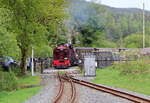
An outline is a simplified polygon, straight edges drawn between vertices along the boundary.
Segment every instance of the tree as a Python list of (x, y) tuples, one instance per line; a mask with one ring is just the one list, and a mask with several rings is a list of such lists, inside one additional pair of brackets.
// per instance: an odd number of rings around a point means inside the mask
[[(3, 8), (0, 8), (0, 13), (1, 11), (0, 16), (0, 57), (3, 57), (8, 56), (12, 57), (16, 60), (19, 60), (20, 58), (20, 51), (17, 45), (16, 36), (16, 34), (8, 31), (7, 29), (10, 28), (9, 23), (11, 19), (11, 15), (9, 15), (10, 11)], [(5, 18), (6, 17), (8, 18)]]
[(16, 38), (16, 34), (11, 33), (6, 30), (5, 28), (1, 27), (0, 28), (0, 57), (8, 56), (12, 57), (16, 60), (19, 60), (20, 58), (20, 51), (17, 45), (17, 42), (15, 36)]
[(33, 50), (35, 50), (34, 54), (35, 52), (35, 57), (39, 57), (46, 58), (48, 55), (48, 57), (52, 57), (53, 53), (53, 49), (50, 47), (48, 46), (50, 45), (45, 45), (47, 44), (40, 46), (41, 47), (37, 46), (33, 47), (36, 48)]
[[(141, 34), (133, 34), (128, 36), (124, 39), (125, 47), (128, 48), (142, 48), (143, 44), (142, 45), (143, 41), (142, 43), (143, 39), (143, 35)], [(146, 47), (150, 47), (150, 44), (149, 37), (150, 36), (146, 35)]]
[(91, 47), (95, 45), (93, 44), (97, 44), (97, 41), (99, 43), (103, 40), (105, 39), (105, 35), (101, 32), (104, 30), (103, 26), (100, 26), (96, 24), (98, 23), (94, 20), (90, 20), (87, 24), (83, 25), (81, 25), (80, 29), (79, 27), (80, 35), (81, 35), (80, 38), (81, 45), (87, 47)]
[[(46, 36), (45, 35), (47, 32), (47, 26), (52, 24), (51, 23), (54, 21), (60, 22), (58, 21), (63, 21), (64, 17), (63, 18), (65, 3), (67, 3), (63, 0), (43, 0), (45, 1), (39, 0), (1, 0), (0, 2), (0, 6), (10, 11), (12, 15), (12, 18), (11, 25), (12, 23), (11, 30), (12, 31), (17, 34), (16, 39), (17, 37), (17, 44), (21, 52), (21, 70), (22, 75), (25, 75), (26, 73), (26, 62), (29, 52), (30, 47), (31, 49), (32, 44), (39, 44), (44, 41)], [(60, 12), (55, 12), (58, 11)], [(56, 10), (55, 8), (56, 6)]]

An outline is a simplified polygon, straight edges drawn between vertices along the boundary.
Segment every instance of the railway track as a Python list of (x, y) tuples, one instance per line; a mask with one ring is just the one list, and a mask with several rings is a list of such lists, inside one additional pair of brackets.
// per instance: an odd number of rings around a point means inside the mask
[[(63, 77), (64, 76), (61, 76), (58, 72), (58, 78), (60, 82), (60, 86), (59, 91), (53, 103), (60, 103), (64, 100), (67, 98), (63, 98), (63, 94), (65, 90), (64, 87), (65, 80), (64, 82)], [(69, 99), (69, 103), (74, 103), (76, 95), (76, 91), (75, 86), (71, 79), (68, 79), (71, 77), (66, 77), (68, 78), (67, 81), (67, 83), (68, 81), (71, 87), (71, 98)]]
[(64, 76), (63, 79), (66, 80), (70, 81), (70, 80), (75, 83), (88, 87), (90, 87), (90, 88), (98, 90), (104, 92), (117, 96), (128, 100), (136, 103), (150, 103), (150, 99), (147, 99), (133, 95), (125, 92), (120, 91), (110, 88), (102, 86), (96, 84), (81, 80), (76, 79), (71, 76)]

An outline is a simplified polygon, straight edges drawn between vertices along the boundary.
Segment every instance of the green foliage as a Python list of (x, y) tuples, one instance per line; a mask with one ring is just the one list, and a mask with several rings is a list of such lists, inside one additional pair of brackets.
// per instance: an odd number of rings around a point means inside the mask
[(80, 31), (80, 36), (78, 37), (80, 42), (80, 45), (83, 46), (88, 47), (103, 48), (115, 48), (116, 46), (116, 44), (112, 42), (106, 40), (106, 37), (104, 33), (103, 32), (104, 29), (102, 25), (101, 27), (99, 24), (98, 25), (96, 21), (89, 21), (89, 23), (81, 26), (79, 29)]
[[(122, 48), (126, 47), (130, 48), (140, 48), (142, 44), (134, 43), (135, 41), (132, 40), (129, 44), (125, 45), (127, 41), (124, 42), (124, 38), (125, 39), (129, 36), (133, 35), (134, 34), (140, 34), (142, 31), (142, 24), (141, 19), (142, 21), (142, 16), (138, 14), (140, 14), (141, 10), (135, 9), (127, 9), (113, 8), (106, 6), (98, 4), (91, 2), (87, 2), (83, 0), (69, 0), (72, 4), (69, 8), (69, 12), (71, 19), (69, 23), (70, 29), (72, 26), (73, 30), (70, 31), (74, 31), (78, 32), (75, 34), (79, 34), (79, 40), (78, 38), (75, 40), (80, 41), (79, 47), (80, 46), (92, 46), (94, 45), (94, 47), (111, 47), (111, 46), (104, 45), (108, 43), (103, 43), (104, 40), (111, 42), (113, 42), (118, 45), (117, 46)], [(145, 21), (146, 19), (146, 34), (149, 35), (150, 35), (150, 12), (146, 12)], [(104, 34), (99, 38), (96, 36), (93, 31), (90, 35), (89, 32), (93, 29), (96, 33), (96, 31), (100, 31), (99, 36), (100, 34)], [(85, 29), (86, 29), (87, 32), (85, 33), (81, 32), (80, 28)], [(99, 27), (103, 27), (104, 28), (102, 32), (99, 28)], [(88, 30), (87, 24), (91, 25), (90, 26), (90, 28)], [(142, 42), (142, 39), (139, 39), (137, 41), (139, 40), (139, 43)], [(91, 36), (93, 35), (98, 39), (95, 39)], [(97, 43), (93, 44), (94, 41), (98, 41)], [(94, 26), (97, 27), (95, 31)], [(91, 21), (95, 21), (96, 22), (91, 22)], [(146, 46), (149, 47), (149, 44)], [(112, 46), (112, 47), (116, 47), (116, 46)], [(83, 36), (84, 34), (85, 36), (85, 37)], [(103, 40), (102, 38), (103, 36)]]
[(19, 47), (18, 49), (16, 38), (15, 39), (16, 35), (16, 34), (8, 32), (5, 28), (0, 26), (0, 37), (1, 35), (0, 42), (0, 55), (1, 57), (8, 56), (12, 57), (16, 60), (19, 60), (20, 58), (20, 54), (21, 56), (20, 52)]
[(136, 61), (132, 62), (128, 62), (124, 63), (119, 67), (123, 69), (122, 70), (121, 74), (125, 75), (132, 74), (132, 75), (139, 74), (150, 74), (150, 67), (149, 69), (150, 65), (150, 64), (146, 63), (148, 62), (139, 61)]
[(79, 29), (81, 34), (81, 38), (80, 41), (82, 46), (89, 47), (93, 47), (94, 45), (95, 44), (103, 42), (101, 41), (104, 40), (105, 36), (102, 32), (104, 28), (102, 27), (104, 26), (97, 26), (99, 25), (95, 22), (97, 21), (92, 21), (94, 20), (90, 21), (88, 22), (90, 23), (81, 26)]
[[(41, 85), (40, 87), (28, 88), (23, 89), (19, 89), (11, 91), (1, 91), (2, 89), (0, 88), (0, 103), (22, 103), (26, 100), (27, 100), (37, 93), (41, 88)], [(39, 76), (25, 76), (23, 77), (18, 77), (17, 82), (17, 83), (19, 87), (33, 85), (39, 85), (41, 80)], [(0, 72), (0, 78), (2, 73), (3, 72)], [(13, 80), (12, 78), (10, 82), (13, 82)], [(9, 76), (8, 74), (7, 76)], [(1, 77), (0, 80), (1, 81)], [(1, 86), (1, 83), (0, 84)]]
[[(67, 4), (65, 0), (46, 0), (42, 1), (36, 0), (2, 0), (0, 1), (0, 5), (2, 8), (6, 8), (6, 10), (11, 11), (7, 13), (9, 14), (11, 18), (10, 22), (11, 28), (9, 28), (10, 31), (15, 33), (16, 35), (17, 44), (21, 52), (21, 63), (22, 75), (25, 75), (26, 67), (26, 60), (30, 52), (29, 50), (31, 49), (32, 44), (38, 45), (44, 42), (47, 42), (46, 38), (48, 34), (50, 34), (55, 33), (53, 34), (57, 35), (56, 31), (58, 31), (63, 25), (63, 21), (66, 16), (65, 12), (64, 12), (66, 5)], [(49, 26), (53, 27), (53, 32), (51, 32), (49, 33), (48, 28)], [(7, 16), (3, 16), (3, 17), (5, 20)]]
[(93, 47), (96, 48), (116, 48), (117, 47), (115, 43), (114, 42), (110, 42), (105, 40), (101, 40), (103, 41), (97, 42), (95, 43)]
[(31, 76), (20, 77), (16, 77), (16, 75), (12, 72), (1, 72), (0, 70), (0, 91), (5, 91), (3, 90), (10, 91), (20, 88), (19, 87), (32, 85), (36, 85), (40, 84), (41, 79), (39, 78), (41, 77), (33, 76), (35, 77)]
[[(51, 48), (55, 48), (56, 46), (56, 45), (60, 44), (65, 43), (67, 42), (66, 35), (64, 34), (59, 34), (57, 35), (50, 35), (48, 38), (48, 43)], [(52, 55), (51, 54), (51, 56), (52, 56)]]
[[(143, 38), (142, 34), (133, 34), (131, 35), (126, 37), (124, 41), (126, 49), (127, 48), (142, 48), (143, 46), (143, 41), (142, 43), (143, 39)], [(150, 44), (149, 37), (150, 36), (146, 35), (146, 39), (145, 44), (146, 42), (146, 47), (150, 47)]]
[(13, 90), (18, 88), (18, 85), (17, 78), (13, 72), (7, 73), (9, 72), (1, 72), (0, 75), (1, 73), (0, 84), (0, 90), (10, 90), (8, 91)]
[[(19, 75), (21, 71), (20, 67), (15, 64), (10, 64), (9, 67), (9, 72), (16, 74), (14, 75), (17, 76)], [(1, 79), (3, 71), (4, 71), (4, 69), (0, 64), (0, 79)]]
[(47, 45), (45, 45), (38, 47), (36, 46), (34, 50), (35, 52), (35, 57), (44, 57), (42, 58), (48, 57), (52, 57), (53, 53), (53, 49)]
[(114, 64), (110, 67), (108, 68), (111, 69), (120, 70), (121, 71), (120, 74), (123, 75), (145, 75), (150, 74), (150, 67), (149, 69), (150, 65), (148, 62), (148, 61), (139, 60), (137, 61), (132, 61), (116, 64)]
[(20, 67), (13, 64), (11, 64), (9, 68), (9, 71), (12, 72), (17, 76), (21, 73), (21, 71)]

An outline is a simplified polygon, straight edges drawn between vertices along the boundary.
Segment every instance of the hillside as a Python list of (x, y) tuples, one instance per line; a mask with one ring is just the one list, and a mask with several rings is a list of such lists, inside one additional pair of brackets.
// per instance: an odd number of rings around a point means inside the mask
[[(121, 12), (128, 13), (141, 13), (142, 11), (142, 9), (136, 8), (117, 8), (104, 5), (102, 6), (104, 6), (110, 10), (111, 10), (117, 13), (123, 13)], [(146, 13), (150, 14), (150, 11), (145, 10)]]
[[(88, 2), (84, 0), (67, 0), (73, 5), (70, 5), (68, 10), (69, 12), (70, 18), (69, 22), (70, 28), (72, 25), (72, 31), (77, 32), (81, 35), (85, 34), (79, 30), (85, 26), (90, 25), (89, 27), (92, 28), (94, 28), (94, 31), (100, 30), (99, 31), (104, 36), (100, 38), (103, 38), (103, 42), (105, 40), (117, 44), (117, 46), (122, 46), (126, 43), (123, 43), (123, 40), (127, 37), (133, 34), (141, 34), (142, 32), (142, 11), (141, 9), (131, 8), (117, 8), (111, 7), (104, 5), (97, 4), (92, 2)], [(150, 23), (150, 11), (146, 11), (145, 14), (146, 14), (145, 18), (146, 22), (146, 34), (150, 34), (150, 29), (149, 31)], [(91, 34), (92, 37), (95, 34)], [(122, 40), (122, 44), (117, 42), (121, 42)], [(97, 42), (96, 44), (93, 45), (97, 45)], [(68, 30), (70, 30), (69, 27)], [(84, 31), (87, 32), (89, 31)], [(90, 43), (92, 42), (91, 40)]]

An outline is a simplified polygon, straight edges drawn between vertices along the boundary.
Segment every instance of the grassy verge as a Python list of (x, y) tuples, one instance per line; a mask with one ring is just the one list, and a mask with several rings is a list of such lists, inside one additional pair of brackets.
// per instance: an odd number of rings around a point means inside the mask
[(33, 76), (28, 76), (26, 77), (22, 77), (18, 79), (19, 86), (23, 86), (34, 85), (40, 84), (40, 77), (36, 76), (31, 77)]
[(8, 92), (5, 91), (0, 93), (0, 103), (22, 103), (26, 100), (33, 96), (34, 95), (39, 91), (41, 87), (37, 87), (33, 88), (29, 88), (21, 89), (16, 91)]
[[(118, 66), (113, 66), (106, 69), (100, 69), (96, 71), (96, 76), (95, 80), (93, 80), (94, 83), (106, 85), (116, 87), (125, 89), (136, 92), (148, 95), (150, 95), (150, 74), (145, 74), (145, 72), (140, 72), (138, 71), (139, 69), (138, 70), (134, 69), (131, 70), (133, 72), (130, 72), (130, 70), (131, 69), (125, 70), (121, 69), (124, 68), (128, 67), (126, 63), (125, 65), (121, 65), (119, 66), (120, 68), (118, 69)], [(131, 64), (129, 65), (133, 68), (134, 66)], [(135, 66), (135, 67), (142, 68), (142, 67)]]
[[(37, 93), (41, 88), (42, 87), (36, 87), (32, 88), (27, 88), (15, 90), (10, 92), (8, 91), (4, 91), (0, 92), (0, 103), (23, 103), (23, 102), (31, 97)], [(18, 81), (19, 87), (24, 86), (32, 85), (36, 85), (40, 84), (41, 79), (39, 78), (41, 77), (38, 77), (34, 76), (36, 77), (29, 76), (25, 76), (27, 77), (22, 77), (18, 78)]]

